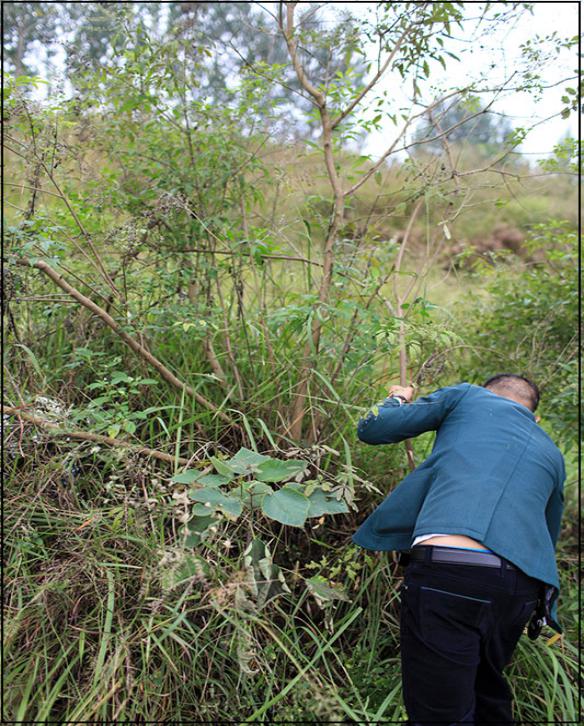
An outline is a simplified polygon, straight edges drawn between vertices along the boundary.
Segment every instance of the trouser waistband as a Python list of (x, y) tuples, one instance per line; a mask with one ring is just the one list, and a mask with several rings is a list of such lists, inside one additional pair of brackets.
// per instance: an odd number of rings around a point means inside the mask
[(461, 564), (510, 569), (511, 571), (520, 569), (508, 561), (494, 554), (484, 552), (467, 550), (461, 550), (444, 546), (425, 545), (415, 547), (400, 557), (400, 564), (406, 564), (410, 561), (439, 562), (451, 564)]

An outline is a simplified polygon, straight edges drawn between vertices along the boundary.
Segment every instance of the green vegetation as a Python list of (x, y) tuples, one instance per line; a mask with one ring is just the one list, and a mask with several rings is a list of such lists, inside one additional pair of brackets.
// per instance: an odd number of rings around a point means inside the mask
[[(401, 572), (391, 555), (363, 551), (349, 541), (358, 524), (430, 449), (434, 434), (425, 434), (404, 447), (367, 448), (356, 441), (356, 420), (396, 382), (415, 381), (421, 393), (464, 380), (479, 384), (497, 371), (522, 371), (542, 386), (541, 423), (567, 454), (566, 507), (558, 552), (562, 589), (558, 612), (566, 633), (556, 643), (523, 638), (509, 672), (520, 720), (577, 720), (577, 506), (575, 444), (577, 350), (575, 141), (566, 138), (544, 164), (530, 166), (516, 150), (523, 133), (492, 120), (476, 127), (490, 99), (477, 104), (473, 88), (448, 89), (462, 105), (435, 104), (423, 83), (439, 68), (457, 62), (445, 50), (452, 32), (466, 32), (462, 3), (380, 4), (375, 21), (320, 20), (290, 6), (259, 23), (247, 5), (239, 25), (230, 4), (171, 3), (166, 26), (159, 25), (162, 3), (122, 3), (113, 11), (72, 3), (70, 12), (49, 3), (11, 3), (10, 73), (5, 84), (6, 161), (4, 306), (5, 578), (5, 685), (3, 718), (7, 721), (152, 721), (405, 720), (401, 697), (397, 587)], [(66, 57), (71, 97), (52, 91), (41, 103), (32, 94), (45, 81), (23, 51), (31, 42), (31, 12), (39, 23), (38, 39), (49, 45), (57, 27), (76, 29)], [(413, 106), (398, 113), (377, 85), (365, 42), (374, 38), (390, 72), (417, 89)], [(382, 159), (359, 153), (356, 146), (389, 117), (395, 145)], [(537, 94), (539, 58), (527, 50), (513, 80)], [(240, 52), (224, 67), (218, 38), (229, 23)], [(496, 29), (520, 10), (495, 6), (488, 16)], [(467, 127), (468, 133), (432, 137), (430, 128)], [(201, 33), (198, 12), (206, 14), (213, 37)], [(369, 118), (353, 113), (363, 101), (376, 112)]]

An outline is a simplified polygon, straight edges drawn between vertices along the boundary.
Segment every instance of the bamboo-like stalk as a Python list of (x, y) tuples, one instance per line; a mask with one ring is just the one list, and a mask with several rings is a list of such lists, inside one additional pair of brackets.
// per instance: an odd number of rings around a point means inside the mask
[[(396, 259), (393, 282), (393, 286), (396, 303), (396, 314), (400, 319), (400, 323), (398, 336), (399, 344), (399, 355), (400, 385), (404, 387), (408, 385), (408, 374), (407, 370), (408, 366), (405, 336), (405, 323), (403, 319), (403, 305), (411, 289), (411, 285), (403, 296), (400, 296), (397, 283), (397, 277), (401, 269), (406, 246), (411, 234), (414, 222), (424, 201), (424, 197), (420, 197), (411, 215)], [(409, 465), (412, 470), (415, 468), (415, 463), (412, 444), (410, 438), (405, 441), (406, 451)]]

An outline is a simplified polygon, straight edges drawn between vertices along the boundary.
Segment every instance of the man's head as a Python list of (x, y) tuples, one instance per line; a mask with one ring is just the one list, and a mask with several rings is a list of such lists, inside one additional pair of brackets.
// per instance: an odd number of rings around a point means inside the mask
[(536, 384), (528, 378), (520, 375), (508, 373), (502, 373), (489, 378), (482, 386), (499, 395), (516, 401), (525, 406), (534, 412), (538, 405), (540, 397), (540, 393)]

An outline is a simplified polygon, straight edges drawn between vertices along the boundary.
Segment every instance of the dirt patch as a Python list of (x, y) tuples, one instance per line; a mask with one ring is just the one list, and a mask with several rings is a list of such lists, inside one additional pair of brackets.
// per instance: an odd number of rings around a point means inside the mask
[(497, 226), (487, 235), (474, 237), (469, 240), (460, 240), (455, 242), (447, 253), (449, 260), (461, 254), (460, 263), (464, 266), (468, 266), (479, 258), (489, 257), (490, 253), (495, 253), (507, 250), (524, 259), (530, 259), (530, 254), (524, 246), (526, 234), (516, 227), (510, 225), (502, 224)]

